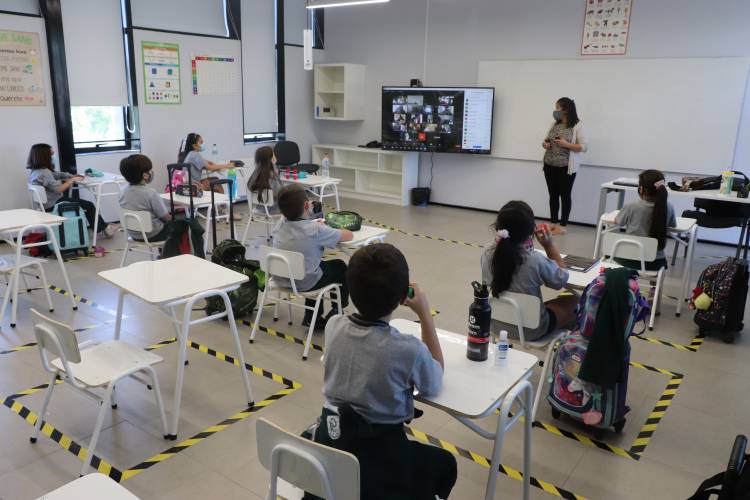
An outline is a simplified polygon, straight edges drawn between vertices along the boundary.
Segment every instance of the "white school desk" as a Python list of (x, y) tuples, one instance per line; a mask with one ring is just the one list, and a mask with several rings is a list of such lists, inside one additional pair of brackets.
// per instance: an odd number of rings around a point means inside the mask
[(339, 246), (349, 248), (359, 248), (376, 242), (380, 243), (384, 242), (385, 237), (390, 231), (389, 229), (372, 226), (362, 225), (359, 231), (353, 231), (353, 239), (349, 241), (341, 242)]
[(38, 498), (38, 500), (139, 500), (139, 498), (112, 479), (100, 473), (92, 473), (81, 477), (54, 490)]
[[(698, 226), (695, 219), (682, 217), (676, 217), (676, 226), (668, 228), (668, 236), (675, 241), (675, 246), (686, 243), (678, 237), (682, 235), (687, 235), (687, 253), (681, 280), (680, 298), (677, 302), (676, 316), (680, 316), (682, 305), (685, 299), (690, 297), (688, 288), (693, 264), (695, 246), (697, 242), (697, 234)], [(602, 235), (606, 232), (612, 231), (618, 229), (615, 220), (620, 210), (617, 210), (603, 214), (600, 218), (597, 227), (597, 231), (594, 248), (594, 258), (599, 258), (601, 241)]]
[[(176, 439), (177, 433), (190, 326), (202, 323), (226, 316), (234, 340), (248, 404), (252, 406), (253, 398), (234, 316), (227, 294), (249, 279), (244, 275), (192, 255), (181, 255), (176, 257), (154, 261), (141, 261), (122, 268), (99, 272), (100, 277), (118, 287), (119, 291), (114, 337), (117, 341), (120, 337), (125, 294), (130, 294), (157, 308), (169, 316), (175, 326), (179, 347), (173, 414), (169, 438)], [(226, 311), (198, 319), (191, 319), (191, 313), (195, 303), (212, 296), (220, 296), (224, 301)], [(175, 308), (184, 304), (183, 318), (179, 321)]]
[[(294, 179), (293, 176), (286, 178), (285, 173), (285, 169), (280, 169), (280, 181), (287, 184), (296, 184), (305, 187), (307, 191), (316, 196), (321, 203), (327, 197), (331, 197), (335, 198), (336, 206), (336, 210), (341, 210), (337, 185), (341, 183), (341, 179), (310, 174), (303, 178)], [(325, 194), (326, 189), (329, 189), (333, 192)]]
[(14, 249), (14, 255), (7, 254), (0, 256), (0, 258), (13, 259), (15, 263), (15, 267), (11, 275), (8, 285), (11, 289), (7, 290), (0, 315), (0, 321), (4, 315), (8, 302), (12, 298), (11, 326), (15, 326), (18, 301), (18, 293), (20, 273), (20, 262), (17, 258), (16, 245), (21, 245), (23, 241), (16, 241), (27, 234), (34, 228), (41, 228), (46, 232), (48, 241), (57, 259), (74, 311), (77, 307), (72, 287), (70, 283), (60, 251), (58, 242), (52, 227), (57, 226), (64, 222), (66, 218), (49, 213), (28, 209), (0, 210), (0, 237)]
[[(470, 361), (466, 356), (466, 337), (457, 334), (437, 329), (445, 364), (442, 392), (433, 397), (415, 396), (418, 401), (446, 412), (483, 437), (494, 442), (491, 465), (484, 500), (493, 499), (505, 433), (524, 415), (524, 463), (523, 472), (524, 476), (523, 499), (529, 499), (531, 447), (531, 412), (533, 401), (533, 388), (528, 380), (539, 359), (534, 355), (514, 349), (509, 350), (507, 362), (502, 366), (494, 365), (495, 347), (491, 344), (488, 360), (481, 362)], [(405, 319), (393, 319), (390, 324), (401, 332), (421, 339), (421, 328), (419, 324)], [(471, 420), (489, 416), (500, 408), (496, 433), (487, 432)], [(509, 418), (509, 411), (514, 400), (518, 400), (523, 409)]]
[[(101, 198), (109, 196), (119, 196), (120, 186), (128, 184), (122, 176), (104, 172), (102, 177), (95, 177), (86, 175), (83, 180), (76, 183), (80, 186), (85, 188), (91, 193), (95, 200), (95, 211), (92, 247), (96, 247), (98, 231), (98, 221), (101, 208)], [(117, 191), (103, 193), (103, 186), (113, 185), (117, 187)]]

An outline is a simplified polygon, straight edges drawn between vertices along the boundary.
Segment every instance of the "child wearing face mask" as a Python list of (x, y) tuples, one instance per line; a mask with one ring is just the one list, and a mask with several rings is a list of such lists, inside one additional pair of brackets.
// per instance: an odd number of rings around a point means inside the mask
[[(306, 190), (301, 186), (293, 184), (282, 188), (278, 195), (278, 207), (284, 217), (273, 233), (274, 248), (303, 253), (306, 272), (304, 278), (295, 282), (297, 289), (304, 292), (321, 288), (330, 284), (337, 283), (341, 285), (341, 302), (344, 309), (348, 304), (348, 290), (346, 276), (347, 265), (341, 260), (322, 261), (324, 248), (336, 248), (339, 243), (352, 240), (354, 233), (345, 229), (334, 229), (325, 225), (322, 220), (310, 220), (312, 204), (307, 198)], [(329, 318), (341, 312), (334, 303), (328, 315), (324, 317), (321, 309), (314, 329), (323, 329)], [(312, 320), (312, 311), (306, 310), (302, 326), (309, 326)], [(280, 278), (273, 278), (280, 286), (291, 287), (289, 280)], [(306, 305), (314, 308), (315, 300), (306, 299)]]
[[(128, 181), (129, 185), (122, 190), (118, 201), (122, 209), (133, 211), (143, 211), (151, 213), (152, 230), (146, 236), (150, 242), (165, 241), (169, 232), (167, 222), (171, 221), (171, 216), (164, 202), (156, 191), (147, 185), (153, 180), (152, 162), (147, 156), (140, 154), (133, 154), (120, 161), (120, 171), (123, 177)], [(130, 236), (138, 240), (142, 240), (142, 235), (140, 231), (130, 231)]]
[[(559, 290), (566, 286), (569, 276), (559, 251), (552, 240), (549, 230), (545, 227), (536, 227), (533, 212), (529, 205), (521, 201), (512, 201), (502, 207), (493, 226), (495, 233), (495, 242), (485, 247), (480, 260), (483, 282), (488, 284), (492, 295), (496, 297), (507, 291), (537, 296), (542, 299), (541, 286)], [(524, 336), (526, 340), (536, 340), (558, 328), (565, 327), (574, 321), (578, 298), (573, 295), (564, 295), (541, 304), (539, 327), (533, 330), (524, 328)], [(493, 327), (509, 331), (511, 337), (519, 338), (516, 325), (500, 324)], [(546, 255), (534, 250), (533, 236), (543, 248)]]

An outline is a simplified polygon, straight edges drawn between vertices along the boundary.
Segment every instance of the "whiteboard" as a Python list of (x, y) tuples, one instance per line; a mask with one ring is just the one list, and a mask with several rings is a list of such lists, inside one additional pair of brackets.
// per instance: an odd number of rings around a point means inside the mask
[(707, 174), (718, 172), (732, 165), (747, 83), (749, 58), (691, 58), (687, 59), (629, 59), (479, 61), (478, 85), (496, 87), (492, 155), (497, 157), (541, 161), (544, 151), (540, 145), (553, 121), (552, 114), (556, 100), (564, 96), (574, 98), (587, 137), (589, 149), (582, 159), (583, 164), (636, 169), (654, 168), (673, 172)]

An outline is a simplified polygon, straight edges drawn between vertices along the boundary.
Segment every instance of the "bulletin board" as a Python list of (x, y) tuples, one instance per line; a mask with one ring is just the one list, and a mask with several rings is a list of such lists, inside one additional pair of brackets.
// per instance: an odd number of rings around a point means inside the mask
[(179, 45), (172, 43), (141, 41), (145, 99), (145, 104), (181, 104), (180, 72), (180, 62)]
[(192, 81), (193, 95), (237, 95), (239, 92), (238, 84), (239, 80), (239, 66), (238, 62), (234, 57), (211, 55), (196, 55), (191, 58)]
[(626, 55), (627, 49), (633, 0), (586, 0), (581, 50), (581, 55)]
[(26, 32), (7, 30), (0, 30), (0, 105), (7, 106), (45, 106), (45, 95), (40, 48), (39, 34), (35, 32)]

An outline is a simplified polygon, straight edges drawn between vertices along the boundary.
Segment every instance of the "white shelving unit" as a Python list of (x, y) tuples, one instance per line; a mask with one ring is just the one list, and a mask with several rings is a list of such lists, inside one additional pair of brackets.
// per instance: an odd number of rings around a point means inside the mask
[(378, 149), (371, 149), (348, 145), (318, 144), (312, 146), (312, 163), (321, 164), (324, 155), (328, 154), (331, 162), (331, 177), (343, 179), (338, 188), (340, 194), (345, 197), (405, 206), (410, 203), (410, 190), (418, 185), (418, 152), (385, 151)]
[(356, 64), (317, 64), (314, 68), (314, 117), (319, 120), (364, 120), (365, 71), (365, 66)]

